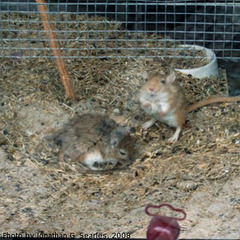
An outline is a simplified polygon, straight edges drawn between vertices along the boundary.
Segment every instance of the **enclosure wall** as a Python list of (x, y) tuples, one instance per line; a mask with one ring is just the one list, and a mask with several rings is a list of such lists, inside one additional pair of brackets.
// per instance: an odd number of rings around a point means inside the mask
[[(225, 59), (240, 60), (240, 1), (234, 1), (129, 1), (84, 1), (80, 0), (70, 1), (52, 1), (47, 2), (49, 20), (60, 44), (59, 45), (65, 58), (85, 58), (96, 57), (100, 58), (147, 57), (177, 57), (185, 53), (177, 50), (180, 44), (194, 44), (210, 48), (217, 54), (218, 58)], [(1, 57), (8, 58), (15, 56), (30, 58), (52, 57), (49, 40), (44, 30), (41, 18), (38, 11), (38, 4), (33, 0), (17, 1), (4, 1), (0, 2), (0, 39)]]

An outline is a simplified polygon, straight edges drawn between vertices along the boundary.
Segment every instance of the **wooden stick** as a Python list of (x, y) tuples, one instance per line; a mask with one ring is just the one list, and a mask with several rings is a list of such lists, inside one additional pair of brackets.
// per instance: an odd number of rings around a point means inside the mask
[(62, 82), (64, 86), (67, 97), (69, 97), (73, 100), (75, 99), (75, 95), (73, 87), (71, 82), (70, 79), (68, 71), (67, 71), (65, 63), (61, 55), (58, 44), (56, 38), (49, 21), (48, 9), (46, 5), (44, 0), (34, 0), (38, 3), (38, 7), (42, 20), (46, 34), (49, 37), (51, 49), (55, 58)]

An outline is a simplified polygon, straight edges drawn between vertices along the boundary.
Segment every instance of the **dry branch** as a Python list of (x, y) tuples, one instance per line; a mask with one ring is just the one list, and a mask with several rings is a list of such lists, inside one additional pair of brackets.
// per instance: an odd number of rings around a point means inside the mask
[(61, 79), (65, 89), (66, 93), (67, 96), (74, 100), (75, 99), (75, 95), (74, 90), (72, 84), (70, 80), (69, 74), (66, 68), (65, 63), (62, 58), (61, 55), (56, 38), (56, 37), (53, 32), (52, 27), (50, 24), (47, 6), (42, 4), (45, 4), (44, 0), (36, 0), (37, 3), (39, 3), (38, 7), (43, 23), (46, 34), (49, 37), (50, 41), (51, 48), (54, 56), (56, 60), (57, 66), (60, 73)]

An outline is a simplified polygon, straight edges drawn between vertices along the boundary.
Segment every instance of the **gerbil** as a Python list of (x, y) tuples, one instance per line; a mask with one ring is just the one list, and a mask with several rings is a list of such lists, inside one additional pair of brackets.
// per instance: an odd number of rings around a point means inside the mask
[(147, 113), (152, 116), (152, 119), (146, 122), (142, 126), (144, 130), (152, 126), (157, 120), (161, 122), (165, 123), (170, 126), (177, 128), (174, 134), (168, 141), (173, 143), (177, 141), (183, 125), (185, 122), (187, 113), (192, 111), (203, 106), (208, 105), (212, 103), (225, 102), (233, 102), (240, 101), (240, 96), (232, 97), (216, 97), (197, 102), (190, 106), (187, 106), (184, 93), (179, 84), (175, 80), (177, 79), (173, 71), (167, 75), (155, 73), (155, 74), (148, 75), (148, 73), (144, 71), (143, 77), (147, 79), (147, 82), (141, 87), (139, 97), (141, 106), (143, 110)]
[(125, 162), (129, 160), (132, 160), (134, 152), (134, 142), (125, 127), (121, 126), (111, 119), (104, 115), (98, 114), (86, 114), (82, 115), (78, 115), (71, 119), (65, 124), (63, 128), (46, 138), (51, 139), (62, 146), (59, 156), (60, 160), (63, 160), (67, 155), (71, 160), (71, 162), (79, 162), (85, 165), (92, 170), (98, 170), (96, 163), (100, 164), (103, 163), (110, 163), (115, 165), (119, 162)]

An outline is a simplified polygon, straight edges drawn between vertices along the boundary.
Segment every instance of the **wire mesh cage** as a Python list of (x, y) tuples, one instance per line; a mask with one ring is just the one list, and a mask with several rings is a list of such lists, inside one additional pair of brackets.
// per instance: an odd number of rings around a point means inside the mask
[[(196, 57), (196, 52), (185, 53), (180, 46), (181, 44), (200, 45), (211, 49), (217, 54), (218, 58), (236, 60), (240, 60), (240, 1), (191, 1), (187, 0), (183, 1), (178, 0), (170, 1), (126, 1), (122, 0), (114, 1), (78, 0), (72, 1), (50, 0), (45, 3), (50, 23), (59, 43), (59, 47), (65, 58), (109, 58), (150, 57)], [(38, 9), (38, 3), (33, 0), (17, 1), (2, 1), (0, 3), (0, 37), (1, 57), (10, 58), (16, 55), (25, 58), (33, 58), (52, 57), (49, 41), (44, 29)]]
[[(163, 1), (99, 0), (43, 0), (48, 21), (44, 21), (38, 0), (0, 0), (0, 163), (1, 213), (1, 228), (6, 236), (62, 237), (91, 238), (96, 237), (145, 238), (150, 219), (144, 214), (143, 203), (168, 202), (184, 207), (189, 217), (182, 230), (181, 239), (202, 238), (212, 233), (211, 238), (232, 239), (239, 235), (239, 224), (237, 216), (239, 180), (239, 103), (223, 103), (202, 108), (189, 114), (177, 143), (171, 144), (166, 140), (172, 138), (178, 130), (158, 122), (147, 130), (142, 129), (154, 119), (141, 108), (140, 93), (146, 82), (146, 74), (161, 73), (153, 98), (149, 97), (150, 109), (159, 109), (159, 118), (165, 117), (163, 110), (169, 107), (166, 117), (171, 122), (177, 122), (178, 115), (185, 120), (185, 102), (180, 89), (171, 93), (171, 87), (158, 90), (158, 86), (163, 86), (169, 78), (181, 86), (184, 91), (187, 105), (218, 96), (240, 95), (238, 71), (239, 63), (229, 71), (238, 80), (229, 89), (231, 77), (225, 68), (218, 69), (220, 75), (202, 78), (188, 74), (179, 74), (176, 68), (189, 69), (198, 65), (202, 51), (185, 51), (180, 45), (199, 45), (213, 51), (219, 59), (240, 60), (240, 3), (236, 1), (187, 1), (167, 0)], [(91, 117), (83, 123), (77, 119), (86, 114)], [(129, 149), (115, 149), (116, 141)], [(51, 30), (46, 29), (45, 22), (51, 23)], [(58, 59), (52, 48), (61, 53)], [(49, 38), (51, 31), (55, 35), (53, 40)], [(134, 151), (134, 157), (124, 157)], [(146, 108), (148, 108), (148, 94), (146, 94)], [(127, 132), (126, 142), (121, 141)], [(101, 115), (107, 118), (103, 122)], [(53, 45), (54, 38), (58, 44)]]

